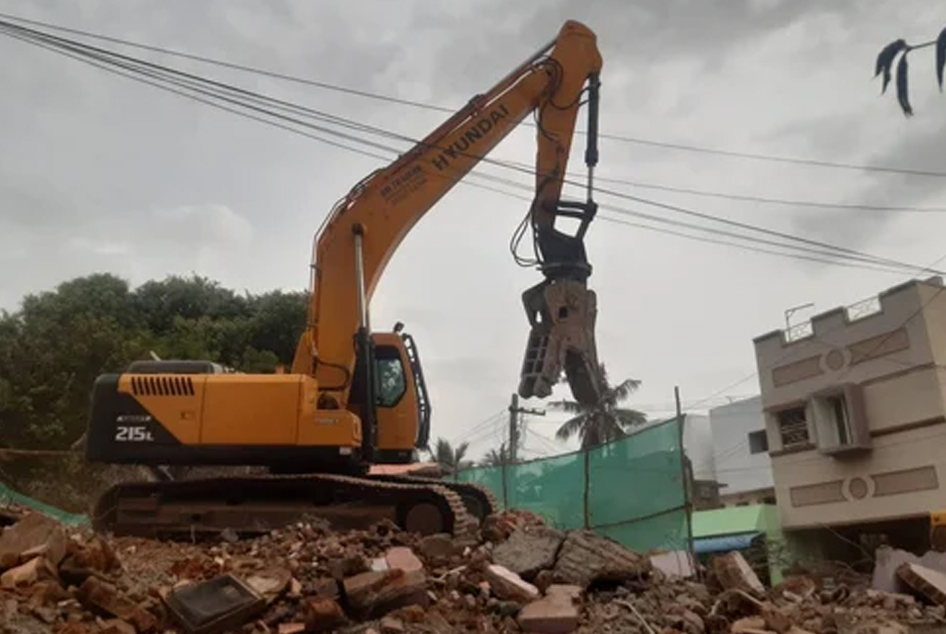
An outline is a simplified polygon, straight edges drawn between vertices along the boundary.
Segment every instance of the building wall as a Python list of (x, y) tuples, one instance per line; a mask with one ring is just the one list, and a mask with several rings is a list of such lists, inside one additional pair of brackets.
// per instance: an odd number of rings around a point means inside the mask
[(710, 417), (702, 414), (686, 414), (684, 419), (683, 440), (684, 450), (691, 461), (694, 480), (715, 480), (715, 464)]
[[(915, 281), (887, 290), (879, 296), (878, 311), (854, 320), (843, 307), (813, 317), (810, 336), (788, 342), (780, 330), (755, 339), (763, 408), (776, 490), (783, 528), (796, 528), (871, 521), (922, 514), (943, 504), (940, 486), (946, 464), (945, 372), (940, 366), (946, 364), (946, 295), (940, 279)], [(837, 406), (846, 407), (846, 414), (838, 414)], [(785, 413), (794, 408), (794, 418)]]
[(731, 494), (719, 494), (719, 503), (726, 508), (757, 505), (772, 504), (772, 500), (776, 495), (774, 487), (749, 491), (742, 491)]
[(753, 454), (752, 449), (761, 449), (750, 445), (750, 434), (754, 432), (766, 432), (766, 423), (762, 408), (762, 396), (757, 396), (711, 409), (709, 414), (716, 480), (721, 484), (726, 484), (720, 490), (720, 495), (724, 500), (738, 497), (738, 494), (765, 489), (771, 489), (774, 485), (770, 456), (765, 447)]

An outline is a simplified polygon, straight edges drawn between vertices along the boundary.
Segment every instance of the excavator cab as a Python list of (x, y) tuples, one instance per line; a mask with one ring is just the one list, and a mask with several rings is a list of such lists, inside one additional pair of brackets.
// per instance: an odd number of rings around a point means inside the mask
[[(374, 415), (377, 421), (377, 434), (373, 454), (373, 462), (391, 464), (404, 464), (416, 461), (418, 452), (428, 449), (431, 415), (431, 405), (416, 343), (410, 334), (403, 332), (403, 324), (399, 321), (391, 332), (376, 332), (371, 335), (372, 345), (374, 389)], [(352, 396), (348, 408), (362, 420), (369, 420), (362, 397), (365, 393), (363, 364), (357, 362), (351, 389)]]

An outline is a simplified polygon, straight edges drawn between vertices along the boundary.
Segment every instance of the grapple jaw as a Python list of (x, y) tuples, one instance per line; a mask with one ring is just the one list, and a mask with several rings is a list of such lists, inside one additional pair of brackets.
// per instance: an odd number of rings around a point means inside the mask
[(585, 282), (572, 279), (545, 280), (526, 291), (521, 296), (531, 327), (523, 361), (518, 392), (521, 398), (547, 398), (564, 371), (574, 399), (580, 404), (592, 404), (598, 401), (602, 392), (595, 338), (596, 298), (594, 291), (588, 289)]

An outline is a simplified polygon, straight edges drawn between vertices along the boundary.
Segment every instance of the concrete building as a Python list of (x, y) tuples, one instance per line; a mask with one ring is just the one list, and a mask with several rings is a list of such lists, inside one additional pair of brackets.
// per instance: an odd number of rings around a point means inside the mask
[[(946, 475), (946, 297), (942, 279), (915, 280), (889, 289), (865, 303), (846, 308), (841, 307), (816, 315), (800, 337), (778, 330), (754, 339), (769, 450), (782, 527), (799, 535), (828, 527), (847, 547), (870, 548), (880, 543), (899, 543), (912, 551), (926, 536), (928, 512), (946, 506), (946, 495), (939, 480)], [(837, 550), (827, 554), (821, 547), (823, 556), (842, 556)]]
[(768, 441), (761, 395), (710, 409), (709, 414), (714, 471), (714, 476), (719, 484), (719, 504), (724, 507), (743, 506), (775, 503), (775, 495), (771, 461), (768, 451)]

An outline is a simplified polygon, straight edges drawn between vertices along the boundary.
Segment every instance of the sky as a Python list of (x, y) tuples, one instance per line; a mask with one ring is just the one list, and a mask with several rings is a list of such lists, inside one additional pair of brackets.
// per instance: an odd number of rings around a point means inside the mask
[[(941, 140), (946, 130), (946, 99), (937, 92), (931, 48), (911, 53), (911, 97), (916, 115), (908, 120), (872, 76), (877, 52), (896, 37), (919, 43), (933, 38), (946, 23), (946, 10), (927, 0), (820, 2), (804, 0), (649, 0), (433, 1), (352, 0), (331, 3), (288, 0), (130, 0), (55, 2), (0, 0), (1, 12), (403, 99), (456, 108), (488, 88), (555, 35), (565, 19), (577, 19), (596, 31), (602, 56), (601, 131), (606, 134), (768, 155), (946, 172)], [(21, 298), (82, 274), (110, 271), (136, 284), (173, 274), (198, 274), (250, 292), (306, 288), (313, 235), (334, 203), (381, 162), (212, 108), (0, 36), (0, 115), (4, 120), (0, 159), (0, 308), (15, 310)], [(782, 326), (786, 308), (812, 302), (816, 313), (863, 299), (909, 279), (911, 274), (864, 270), (773, 256), (601, 220), (594, 222), (586, 240), (598, 305), (597, 347), (613, 381), (635, 378), (642, 384), (628, 403), (658, 418), (671, 412), (675, 385), (692, 411), (758, 393), (752, 338)], [(503, 441), (508, 400), (516, 387), (528, 329), (519, 294), (542, 278), (537, 271), (516, 266), (507, 245), (527, 206), (519, 199), (459, 184), (421, 220), (392, 259), (372, 301), (372, 323), (378, 330), (402, 321), (417, 340), (433, 401), (433, 436), (470, 442), (474, 458)], [(945, 179), (761, 161), (602, 139), (598, 177), (735, 194), (861, 205), (946, 207)], [(946, 255), (944, 214), (898, 213), (770, 205), (601, 182), (606, 189), (925, 266)], [(315, 88), (140, 51), (121, 51), (419, 138), (447, 117), (444, 113)], [(568, 449), (552, 437), (562, 415), (528, 418), (525, 455), (530, 458)], [(523, 126), (495, 148), (492, 158), (532, 163), (535, 130)], [(695, 221), (676, 212), (599, 193), (598, 202), (622, 209), (605, 215), (639, 211), (670, 220)], [(582, 179), (583, 136), (575, 140), (570, 170)], [(483, 164), (480, 172), (530, 182), (524, 175)]]

